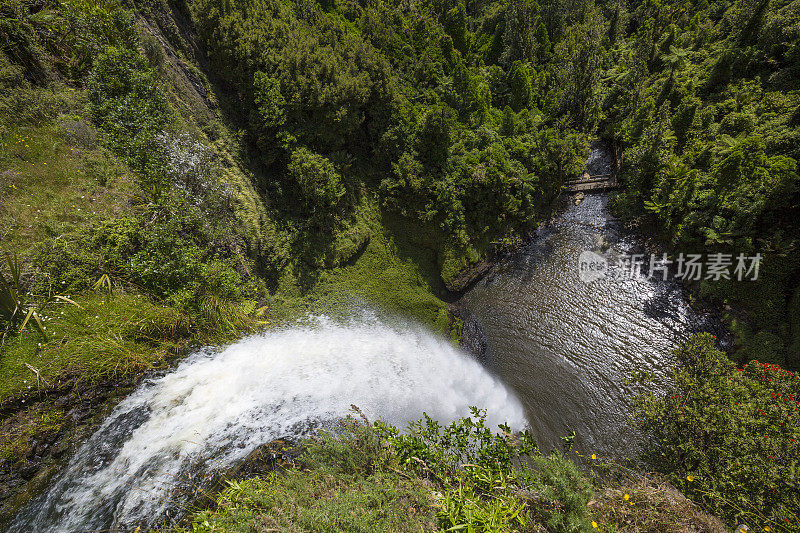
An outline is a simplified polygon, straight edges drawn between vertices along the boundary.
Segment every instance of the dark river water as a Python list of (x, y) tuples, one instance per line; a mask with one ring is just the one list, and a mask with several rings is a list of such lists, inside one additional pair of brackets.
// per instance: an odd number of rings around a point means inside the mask
[[(635, 371), (648, 371), (654, 378), (651, 389), (663, 387), (674, 365), (673, 349), (693, 331), (707, 330), (718, 332), (718, 321), (690, 310), (677, 283), (629, 276), (621, 261), (627, 254), (644, 253), (638, 241), (621, 230), (620, 224), (609, 214), (606, 194), (588, 195), (578, 206), (572, 202), (525, 247), (503, 260), (463, 296), (460, 303), (468, 309), (484, 331), (487, 348), (485, 363), (522, 401), (530, 427), (544, 449), (559, 445), (561, 437), (576, 432), (575, 445), (580, 450), (621, 459), (635, 455), (641, 440), (629, 423), (631, 399), (635, 392), (628, 380)], [(609, 270), (605, 277), (586, 283), (579, 278), (578, 258), (586, 250), (609, 257)], [(649, 269), (649, 252), (643, 269), (646, 275)]]

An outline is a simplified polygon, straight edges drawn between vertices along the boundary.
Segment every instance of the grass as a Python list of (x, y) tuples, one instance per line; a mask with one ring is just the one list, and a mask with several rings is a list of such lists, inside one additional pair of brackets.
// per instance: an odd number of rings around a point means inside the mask
[(601, 531), (621, 533), (647, 532), (660, 533), (704, 532), (711, 533), (725, 533), (729, 530), (719, 519), (707, 514), (668, 483), (647, 477), (642, 477), (637, 482), (618, 487), (607, 487), (601, 490), (596, 499), (590, 503)]
[[(0, 127), (0, 215), (4, 222), (0, 235), (0, 252), (20, 254), (23, 265), (35, 245), (60, 239), (98, 220), (121, 215), (133, 209), (129, 200), (135, 193), (135, 187), (125, 167), (98, 145), (93, 126), (77, 117), (64, 115), (58, 120), (40, 125), (8, 126)], [(9, 398), (48, 388), (64, 376), (77, 372), (92, 380), (149, 368), (174, 351), (177, 340), (186, 330), (185, 320), (176, 310), (157, 305), (146, 298), (130, 294), (104, 295), (89, 293), (73, 297), (83, 308), (62, 302), (51, 303), (41, 311), (48, 336), (44, 337), (30, 327), (8, 340), (0, 350), (0, 403)]]
[(27, 455), (32, 447), (36, 445), (43, 435), (56, 435), (65, 423), (65, 414), (63, 409), (49, 409), (38, 406), (19, 414), (16, 419), (11, 420), (7, 423), (0, 424), (0, 460), (15, 463)]
[(42, 126), (29, 126), (0, 129), (0, 188), (3, 192), (0, 213), (5, 223), (0, 238), (0, 246), (7, 251), (24, 251), (33, 244), (57, 237), (100, 218), (119, 215), (131, 208), (128, 200), (134, 193), (133, 183), (125, 168), (101, 148), (84, 146), (75, 137), (68, 141), (66, 128), (84, 128), (91, 133), (91, 126), (74, 118), (60, 122)]
[(7, 342), (0, 357), (0, 403), (8, 398), (47, 389), (57, 383), (61, 377), (78, 374), (89, 381), (123, 376), (141, 372), (162, 363), (166, 357), (176, 352), (188, 330), (187, 318), (173, 308), (160, 306), (141, 296), (126, 294), (112, 295), (87, 295), (75, 298), (81, 309), (65, 303), (55, 303), (41, 311), (48, 339), (28, 327)]
[(425, 324), (434, 326), (441, 310), (445, 308), (445, 304), (433, 294), (433, 289), (421, 271), (420, 263), (411, 258), (400, 257), (395, 246), (382, 230), (378, 228), (364, 252), (354, 265), (323, 272), (314, 291), (320, 299), (335, 304), (347, 295), (361, 296), (369, 301), (377, 303), (389, 311), (413, 318)]
[(290, 471), (284, 474), (274, 473), (266, 477), (233, 482), (219, 495), (217, 511), (196, 515), (192, 532), (219, 532), (244, 533), (273, 531), (292, 532), (312, 532), (329, 531), (358, 533), (435, 531), (430, 492), (420, 479), (407, 479), (396, 472), (379, 472), (366, 476), (327, 472), (318, 469), (307, 471)]
[(307, 291), (302, 289), (304, 266), (296, 264), (283, 275), (271, 300), (268, 318), (275, 323), (293, 320), (307, 312), (323, 312), (338, 315), (352, 311), (355, 306), (372, 305), (390, 313), (411, 318), (437, 331), (445, 332), (447, 324), (447, 305), (435, 295), (438, 272), (435, 252), (422, 244), (409, 242), (408, 234), (389, 230), (380, 215), (376, 200), (365, 198), (356, 213), (354, 222), (340, 231), (332, 246), (334, 251), (333, 267), (317, 270), (313, 282)]

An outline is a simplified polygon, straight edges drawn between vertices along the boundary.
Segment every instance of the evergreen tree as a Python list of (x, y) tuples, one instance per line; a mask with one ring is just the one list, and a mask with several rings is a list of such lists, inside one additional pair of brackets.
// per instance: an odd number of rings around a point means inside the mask
[(532, 97), (532, 79), (527, 63), (520, 61), (515, 61), (509, 72), (510, 105), (513, 110), (518, 112), (529, 105)]

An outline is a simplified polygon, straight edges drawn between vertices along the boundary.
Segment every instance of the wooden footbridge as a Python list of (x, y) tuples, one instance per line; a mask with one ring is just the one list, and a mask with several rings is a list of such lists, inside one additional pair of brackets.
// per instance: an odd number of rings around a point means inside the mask
[[(612, 146), (598, 142), (592, 142), (591, 147), (592, 150), (604, 150), (611, 160), (609, 164), (603, 165), (599, 168), (595, 165), (591, 165), (588, 159), (586, 169), (581, 176), (573, 179), (567, 180), (564, 184), (565, 191), (569, 193), (574, 193), (597, 192), (613, 189), (618, 187), (617, 175), (621, 169), (622, 163), (622, 148), (620, 144), (616, 143)], [(591, 170), (605, 172), (605, 173), (590, 174)]]
[(608, 190), (616, 188), (618, 185), (615, 174), (604, 174), (591, 176), (586, 172), (581, 178), (569, 180), (564, 184), (567, 191), (571, 193), (584, 192), (591, 192)]

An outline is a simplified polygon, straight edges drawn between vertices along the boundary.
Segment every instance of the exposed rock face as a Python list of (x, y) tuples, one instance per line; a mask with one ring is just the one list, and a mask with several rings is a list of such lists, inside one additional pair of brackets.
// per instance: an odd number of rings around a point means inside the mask
[(252, 452), (237, 466), (226, 473), (226, 478), (242, 479), (261, 475), (292, 466), (303, 451), (302, 447), (298, 441), (291, 437), (283, 437), (261, 445)]
[(487, 337), (483, 328), (475, 315), (471, 313), (468, 309), (462, 306), (451, 306), (451, 313), (463, 322), (461, 330), (461, 347), (465, 349), (477, 358), (483, 364), (487, 364), (489, 356), (488, 342)]
[[(63, 384), (54, 388), (38, 399), (31, 397), (8, 401), (0, 407), (0, 446), (16, 442), (18, 449), (14, 457), (0, 457), (0, 527), (18, 509), (45, 488), (47, 484), (80, 442), (86, 438), (102, 418), (112, 409), (114, 404), (134, 387), (138, 380), (133, 378), (107, 381), (95, 384), (76, 379), (65, 379)], [(25, 438), (25, 430), (31, 428), (32, 423), (53, 412), (63, 412), (63, 419), (48, 431), (38, 431), (30, 438)]]

